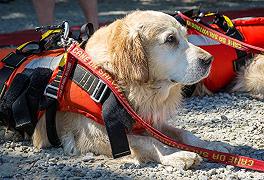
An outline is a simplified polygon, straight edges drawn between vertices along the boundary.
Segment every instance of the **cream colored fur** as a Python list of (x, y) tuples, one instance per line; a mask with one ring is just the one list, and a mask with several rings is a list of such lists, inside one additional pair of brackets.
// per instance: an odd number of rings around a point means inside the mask
[(236, 80), (236, 84), (232, 89), (233, 92), (237, 91), (241, 91), (248, 92), (253, 96), (263, 99), (264, 97), (264, 55), (257, 55), (252, 59), (252, 63), (251, 63), (244, 68), (238, 75)]
[[(208, 75), (210, 68), (211, 55), (199, 48), (187, 42), (186, 35), (186, 29), (179, 24), (174, 18), (161, 12), (149, 11), (137, 11), (122, 19), (118, 20), (106, 27), (98, 29), (88, 42), (85, 49), (92, 57), (93, 61), (111, 74), (123, 89), (127, 98), (137, 113), (156, 128), (180, 142), (196, 146), (228, 152), (230, 147), (222, 143), (206, 142), (201, 140), (185, 130), (174, 128), (167, 124), (167, 119), (174, 115), (182, 99), (181, 90), (183, 85), (195, 83)], [(58, 112), (56, 117), (58, 133), (62, 141), (64, 150), (68, 154), (75, 155), (79, 153), (93, 152), (97, 154), (104, 154), (111, 157), (111, 150), (105, 128), (91, 120), (79, 114)], [(177, 168), (188, 168), (193, 165), (198, 164), (201, 160), (200, 156), (196, 153), (183, 151), (173, 148), (167, 146), (147, 134), (141, 135), (128, 134), (128, 138), (133, 157), (141, 162), (154, 161), (167, 165), (171, 165)], [(48, 147), (49, 143), (46, 135), (44, 118), (42, 118), (37, 125), (33, 138), (33, 142), (36, 147), (41, 148)]]

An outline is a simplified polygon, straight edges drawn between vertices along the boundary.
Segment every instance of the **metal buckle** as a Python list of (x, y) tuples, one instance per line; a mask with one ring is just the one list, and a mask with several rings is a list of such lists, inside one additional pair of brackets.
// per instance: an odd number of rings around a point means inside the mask
[[(98, 103), (101, 102), (102, 98), (103, 98), (108, 87), (102, 80), (99, 80), (99, 81), (94, 91), (90, 97), (96, 102)], [(105, 86), (102, 92), (99, 97), (100, 98), (96, 98), (95, 96), (98, 90), (101, 90), (99, 88), (102, 83), (104, 86)]]
[(57, 95), (53, 95), (53, 94), (47, 92), (48, 87), (49, 88), (53, 89), (57, 91), (59, 90), (59, 88), (50, 84), (46, 86), (44, 93), (45, 96), (55, 99), (57, 99)]

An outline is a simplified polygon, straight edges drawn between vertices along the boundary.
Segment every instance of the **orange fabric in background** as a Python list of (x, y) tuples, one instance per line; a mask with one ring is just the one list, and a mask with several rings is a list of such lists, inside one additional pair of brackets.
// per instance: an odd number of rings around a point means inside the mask
[(264, 48), (264, 17), (259, 17), (255, 18), (251, 18), (246, 20), (242, 19), (238, 19), (234, 20), (233, 21), (236, 27), (243, 35), (245, 39), (244, 38), (244, 42), (249, 44), (263, 48)]
[(237, 57), (235, 49), (227, 46), (226, 45), (218, 44), (220, 45), (202, 46), (200, 47), (207, 51), (214, 56), (214, 60), (212, 64), (211, 70), (209, 76), (203, 81), (205, 85), (210, 91), (215, 92), (219, 91), (227, 85), (232, 81), (236, 74), (234, 71), (233, 66), (233, 60), (237, 59)]
[[(234, 78), (236, 74), (233, 68), (233, 61), (237, 59), (236, 49), (222, 44), (215, 45), (199, 46), (210, 53), (214, 56), (214, 62), (213, 60), (211, 71), (208, 77), (204, 81), (205, 86), (212, 92), (217, 92), (226, 87)], [(264, 48), (264, 17), (259, 17), (255, 18), (241, 19), (232, 20), (235, 26), (243, 36), (244, 38), (243, 42), (259, 47)]]

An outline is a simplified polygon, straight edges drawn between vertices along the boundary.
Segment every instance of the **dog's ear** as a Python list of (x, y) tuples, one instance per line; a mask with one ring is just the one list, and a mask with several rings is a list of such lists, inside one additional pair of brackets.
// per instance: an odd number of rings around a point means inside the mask
[(144, 48), (142, 42), (142, 40), (137, 30), (133, 32), (129, 31), (128, 26), (124, 24), (123, 20), (118, 20), (113, 24), (111, 37), (108, 45), (110, 54), (112, 67), (116, 76), (122, 80), (129, 83), (137, 81), (137, 82), (142, 83), (148, 81), (149, 76), (148, 67), (148, 62)]

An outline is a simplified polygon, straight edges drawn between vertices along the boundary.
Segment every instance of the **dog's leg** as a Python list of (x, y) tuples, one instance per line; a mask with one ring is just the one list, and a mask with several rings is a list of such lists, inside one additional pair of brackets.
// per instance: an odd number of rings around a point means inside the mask
[(63, 149), (65, 154), (72, 156), (80, 154), (79, 150), (77, 149), (74, 135), (72, 132), (69, 132), (66, 134), (62, 137), (61, 136), (61, 141)]
[(92, 120), (86, 118), (76, 123), (75, 127), (79, 127), (74, 131), (76, 141), (76, 145), (79, 151), (83, 154), (88, 152), (92, 152), (96, 154), (106, 155), (107, 156), (111, 156), (111, 153), (110, 142), (109, 142), (106, 130), (104, 126), (100, 125)]
[(136, 158), (141, 162), (155, 161), (156, 162), (166, 165), (170, 165), (176, 167), (174, 168), (182, 169), (186, 169), (194, 165), (196, 165), (200, 163), (202, 159), (201, 158), (198, 154), (192, 152), (182, 151), (175, 148), (169, 147), (160, 142), (152, 137), (146, 136), (132, 135), (128, 135), (128, 136), (130, 147), (132, 151), (132, 155)]
[(222, 142), (211, 142), (202, 140), (190, 132), (186, 130), (173, 127), (167, 124), (165, 124), (162, 129), (163, 133), (164, 133), (176, 140), (183, 143), (194, 146), (208, 149), (213, 150), (224, 152), (228, 153), (233, 151), (234, 147), (226, 143)]
[[(192, 152), (182, 151), (167, 146), (157, 140), (153, 138), (148, 136), (128, 135), (129, 144), (132, 152), (132, 157), (141, 162), (155, 161), (156, 162), (161, 163), (165, 165), (171, 165), (179, 169), (188, 168), (193, 165), (197, 164), (201, 161), (201, 157), (197, 154)], [(103, 154), (111, 157), (111, 150), (110, 145), (105, 128), (102, 126), (88, 119), (84, 119), (78, 123), (75, 118), (75, 127), (80, 127), (75, 131), (76, 137), (76, 145), (81, 153), (92, 152), (96, 154)], [(89, 123), (86, 122), (89, 121)]]
[[(93, 152), (97, 154), (102, 154), (110, 156), (111, 152), (110, 146), (106, 132), (104, 127), (93, 121), (79, 114), (61, 112), (57, 112), (56, 117), (56, 127), (58, 135), (62, 143), (63, 148), (65, 154), (72, 155), (76, 155), (80, 153)], [(39, 121), (36, 126), (33, 136), (33, 145), (38, 148), (45, 148), (51, 146), (49, 142), (47, 137), (45, 115)]]
[[(62, 145), (64, 149), (65, 154), (72, 155), (76, 155), (79, 153), (75, 145), (75, 141), (73, 132), (72, 131), (73, 128), (67, 128), (71, 123), (71, 118), (68, 114), (68, 113), (61, 112), (57, 112), (56, 117), (56, 127), (58, 135), (61, 140)], [(38, 122), (35, 129), (34, 133), (32, 137), (33, 143), (34, 146), (38, 148), (43, 148), (50, 147), (51, 145), (49, 141), (47, 136), (46, 123), (45, 115), (43, 115)]]
[(40, 148), (38, 149), (48, 147), (52, 144), (50, 144), (47, 136), (46, 125), (45, 116), (43, 115), (39, 120), (36, 126), (32, 137), (33, 145), (38, 148)]

